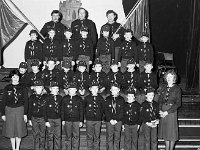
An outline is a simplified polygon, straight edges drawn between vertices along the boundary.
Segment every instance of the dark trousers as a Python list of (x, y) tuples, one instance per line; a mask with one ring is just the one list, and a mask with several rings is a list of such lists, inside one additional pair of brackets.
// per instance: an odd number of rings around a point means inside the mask
[(124, 127), (125, 125), (125, 133), (124, 142), (124, 146), (125, 150), (137, 150), (138, 136), (137, 129), (138, 125), (126, 125), (125, 123)]
[(144, 142), (145, 150), (157, 150), (157, 144), (158, 142), (157, 139), (158, 141), (157, 136), (157, 127), (152, 128), (148, 126), (144, 123), (143, 122), (143, 126), (142, 126), (144, 134)]
[(121, 121), (116, 124), (115, 125), (111, 125), (111, 123), (110, 122), (106, 122), (106, 149), (109, 150), (120, 150), (120, 146), (121, 132), (122, 123)]
[(80, 140), (80, 135), (79, 122), (69, 122), (65, 121), (65, 125), (64, 128), (66, 136), (66, 150), (79, 150)]
[(101, 125), (101, 121), (86, 121), (86, 125), (87, 139), (87, 149), (90, 150), (100, 150), (100, 137)]
[(45, 150), (45, 134), (46, 128), (44, 118), (40, 118), (32, 117), (31, 122), (32, 120), (32, 130), (34, 141), (34, 150)]
[(48, 149), (51, 150), (60, 150), (61, 148), (61, 119), (48, 119), (49, 123), (50, 123), (51, 127), (47, 127), (47, 133), (48, 145)]

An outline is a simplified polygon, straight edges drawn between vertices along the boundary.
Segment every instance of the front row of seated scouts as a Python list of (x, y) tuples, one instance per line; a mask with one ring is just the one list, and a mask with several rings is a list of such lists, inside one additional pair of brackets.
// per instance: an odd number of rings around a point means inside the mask
[[(105, 121), (106, 125), (106, 146), (107, 150), (120, 149), (121, 132), (123, 128), (125, 133), (124, 144), (124, 148), (127, 150), (133, 150), (137, 149), (138, 131), (142, 124), (144, 135), (145, 150), (153, 149), (153, 150), (157, 149), (157, 137), (163, 138), (166, 143), (166, 149), (169, 150), (173, 149), (175, 142), (178, 138), (177, 110), (181, 103), (181, 89), (175, 84), (177, 76), (175, 72), (171, 70), (167, 71), (164, 77), (168, 85), (162, 87), (159, 91), (159, 105), (154, 99), (155, 89), (150, 86), (141, 92), (144, 94), (145, 98), (143, 102), (138, 103), (136, 98), (140, 91), (131, 84), (125, 91), (127, 96), (121, 96), (120, 92), (121, 88), (120, 84), (117, 83), (116, 80), (109, 84), (110, 94), (104, 98), (98, 91), (103, 87), (95, 79), (90, 82), (88, 86), (90, 92), (88, 96), (83, 97), (79, 94), (82, 87), (78, 82), (82, 78), (68, 81), (67, 85), (63, 85), (65, 95), (61, 96), (59, 92), (60, 90), (60, 83), (53, 79), (48, 82), (47, 87), (45, 84), (46, 80), (38, 79), (34, 80), (31, 86), (33, 91), (31, 93), (30, 97), (28, 97), (27, 87), (24, 86), (20, 79), (25, 75), (21, 75), (17, 69), (10, 72), (11, 83), (5, 87), (2, 102), (1, 114), (4, 121), (3, 132), (3, 136), (10, 138), (13, 150), (19, 150), (21, 138), (27, 135), (26, 123), (29, 122), (33, 129), (34, 145), (34, 149), (45, 149), (45, 131), (47, 128), (47, 147), (51, 150), (57, 150), (61, 149), (62, 124), (64, 126), (64, 130), (66, 137), (66, 146), (67, 150), (75, 149), (79, 149), (80, 145), (80, 127), (86, 124), (87, 144), (88, 149), (100, 149), (100, 138), (102, 121)], [(157, 136), (157, 126), (159, 123), (159, 118), (161, 123), (159, 127), (159, 135)], [(21, 67), (25, 66), (23, 62), (20, 66)], [(85, 64), (83, 70), (86, 69)], [(48, 70), (47, 71), (52, 72), (52, 70)], [(82, 74), (81, 70), (79, 74)]]

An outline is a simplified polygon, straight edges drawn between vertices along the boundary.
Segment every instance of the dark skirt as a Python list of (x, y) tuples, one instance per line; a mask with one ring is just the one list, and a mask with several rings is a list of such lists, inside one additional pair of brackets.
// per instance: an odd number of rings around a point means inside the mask
[(160, 122), (158, 130), (158, 137), (165, 140), (166, 141), (177, 141), (178, 139), (178, 123), (177, 112), (173, 112), (175, 113), (170, 113), (165, 117), (160, 119)]
[(27, 130), (26, 123), (24, 121), (24, 108), (23, 106), (14, 108), (8, 107), (6, 105), (5, 111), (6, 121), (4, 122), (2, 135), (6, 137), (11, 138), (17, 137), (21, 138), (27, 135)]

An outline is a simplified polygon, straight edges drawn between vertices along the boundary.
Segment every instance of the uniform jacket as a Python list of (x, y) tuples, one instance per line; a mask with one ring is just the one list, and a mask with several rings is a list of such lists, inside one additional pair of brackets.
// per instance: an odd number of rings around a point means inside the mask
[(75, 55), (76, 48), (75, 47), (76, 45), (74, 40), (70, 39), (64, 39), (61, 44), (62, 53), (62, 57), (73, 57), (73, 61), (74, 61), (76, 56)]
[(95, 81), (99, 84), (100, 88), (105, 87), (106, 87), (107, 81), (106, 73), (101, 71), (102, 72), (96, 72), (92, 71), (90, 75), (90, 84), (94, 81)]
[(59, 82), (60, 80), (60, 71), (56, 68), (52, 69), (54, 70), (49, 70), (47, 69), (43, 70), (42, 75), (42, 79), (44, 83), (44, 85), (48, 87), (49, 86), (51, 81), (55, 81)]
[(143, 44), (145, 43), (140, 43), (137, 47), (138, 60), (147, 61), (149, 61), (153, 62), (154, 60), (154, 54), (153, 49), (151, 44), (149, 43)]
[(85, 70), (82, 74), (80, 71), (76, 71), (75, 74), (75, 81), (77, 84), (78, 88), (83, 89), (81, 88), (86, 89), (87, 89), (89, 85), (89, 73), (86, 71)]
[(123, 75), (124, 82), (123, 86), (124, 84), (125, 89), (128, 89), (129, 86), (133, 86), (138, 89), (139, 89), (139, 72), (138, 71), (130, 72), (126, 71)]
[(69, 70), (66, 74), (63, 69), (62, 71), (61, 69), (60, 74), (60, 87), (65, 88), (69, 85), (68, 84), (74, 80), (74, 72), (71, 70)]

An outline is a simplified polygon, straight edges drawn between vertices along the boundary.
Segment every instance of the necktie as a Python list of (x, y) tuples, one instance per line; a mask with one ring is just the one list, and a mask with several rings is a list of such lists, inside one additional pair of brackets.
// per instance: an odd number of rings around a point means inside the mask
[(99, 84), (99, 73), (97, 73), (97, 81)]
[(58, 114), (58, 104), (56, 94), (54, 97), (55, 109), (55, 110)]
[(155, 112), (153, 111), (153, 107), (152, 103), (148, 103), (150, 104), (150, 120), (154, 120)]
[(94, 108), (94, 116), (96, 116), (96, 96), (94, 96), (93, 106)]
[(41, 105), (41, 95), (38, 95), (36, 96), (38, 104), (38, 108), (37, 112), (39, 112)]
[(115, 113), (116, 113), (116, 99), (117, 98), (113, 97), (112, 102), (112, 112)]
[(81, 71), (81, 89), (83, 89), (83, 84), (84, 80), (83, 73)]
[(14, 93), (15, 105), (18, 101), (18, 96), (16, 87), (12, 88), (14, 89)]

